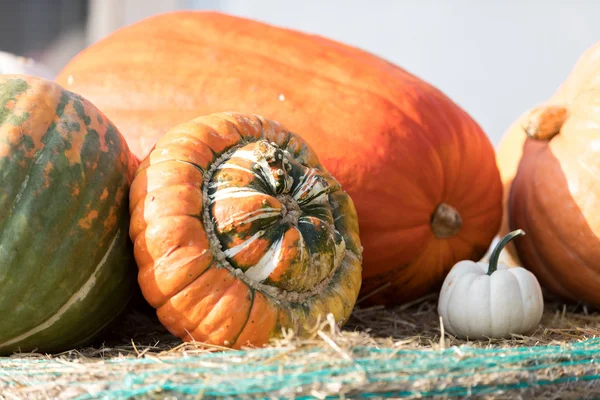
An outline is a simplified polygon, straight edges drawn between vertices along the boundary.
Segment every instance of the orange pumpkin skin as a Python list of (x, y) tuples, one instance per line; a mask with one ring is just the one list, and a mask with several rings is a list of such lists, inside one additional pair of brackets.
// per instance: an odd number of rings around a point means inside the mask
[(498, 160), (507, 194), (505, 198), (506, 214), (503, 230), (522, 228), (528, 233), (512, 250), (513, 258), (535, 273), (543, 285), (565, 300), (582, 301), (595, 306), (600, 306), (600, 215), (597, 210), (600, 203), (598, 196), (600, 165), (600, 115), (598, 111), (600, 102), (600, 43), (590, 49), (581, 57), (568, 78), (545, 104), (526, 113), (511, 127), (499, 147)]
[(130, 232), (139, 269), (138, 282), (148, 303), (156, 308), (159, 319), (171, 333), (182, 338), (238, 348), (245, 345), (261, 346), (284, 329), (294, 329), (298, 335), (305, 335), (330, 313), (341, 326), (350, 316), (361, 285), (361, 249), (356, 212), (351, 199), (341, 188), (339, 184), (320, 164), (315, 154), (298, 135), (290, 133), (277, 123), (260, 117), (233, 113), (221, 113), (198, 118), (173, 128), (157, 142), (155, 149), (140, 164), (130, 192), (131, 221)]
[(400, 68), (367, 52), (323, 38), (217, 13), (185, 11), (156, 16), (120, 30), (88, 48), (70, 62), (60, 74), (57, 81), (97, 103), (127, 136), (131, 149), (142, 158), (161, 135), (173, 126), (201, 115), (228, 110), (259, 114), (284, 123), (292, 132), (298, 132), (314, 148), (322, 163), (352, 197), (358, 211), (364, 254), (363, 270), (365, 303), (398, 304), (438, 289), (451, 266), (461, 259), (479, 259), (486, 251), (501, 222), (501, 185), (492, 145), (480, 127), (461, 109), (437, 89)]

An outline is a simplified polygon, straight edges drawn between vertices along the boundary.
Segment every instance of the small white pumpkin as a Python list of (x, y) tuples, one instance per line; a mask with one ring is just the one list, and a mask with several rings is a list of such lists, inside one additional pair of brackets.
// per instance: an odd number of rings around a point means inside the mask
[(508, 337), (512, 334), (528, 334), (535, 330), (541, 321), (544, 305), (542, 292), (537, 279), (531, 272), (519, 266), (513, 267), (498, 263), (500, 253), (509, 241), (518, 236), (526, 234), (521, 230), (517, 230), (508, 234), (499, 241), (492, 252), (488, 263), (484, 262), (461, 261), (454, 265), (443, 283), (438, 302), (438, 311), (445, 329), (457, 337), (473, 339)]

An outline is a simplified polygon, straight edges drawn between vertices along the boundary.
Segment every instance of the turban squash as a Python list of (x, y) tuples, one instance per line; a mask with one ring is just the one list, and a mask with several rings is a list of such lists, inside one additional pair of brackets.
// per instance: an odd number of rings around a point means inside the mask
[(145, 299), (156, 309), (159, 319), (170, 332), (184, 339), (235, 347), (246, 345), (261, 346), (284, 329), (292, 329), (303, 336), (330, 312), (341, 326), (351, 313), (361, 285), (361, 251), (356, 212), (351, 199), (341, 188), (339, 184), (320, 164), (315, 154), (299, 136), (289, 132), (279, 124), (261, 117), (236, 113), (219, 113), (198, 118), (175, 127), (159, 140), (155, 148), (139, 165), (130, 193), (131, 226), (130, 233), (139, 270), (138, 281)]
[(502, 229), (503, 233), (511, 229), (521, 228), (528, 232), (527, 236), (515, 242), (509, 253), (515, 263), (519, 261), (536, 275), (543, 285), (565, 300), (580, 301), (600, 307), (600, 220), (598, 210), (600, 200), (600, 44), (596, 44), (582, 55), (568, 78), (548, 101), (522, 115), (508, 130), (498, 148), (498, 160), (505, 188), (506, 217)]
[(492, 145), (475, 121), (440, 91), (408, 72), (374, 55), (327, 39), (214, 12), (184, 11), (155, 16), (120, 30), (84, 50), (63, 69), (57, 79), (67, 87), (97, 102), (124, 134), (135, 154), (142, 159), (168, 129), (202, 115), (231, 110), (261, 115), (280, 122), (293, 132), (298, 132), (316, 152), (323, 165), (343, 186), (354, 200), (359, 218), (364, 255), (363, 270), (365, 303), (395, 304), (416, 298), (440, 287), (444, 277), (453, 264), (462, 259), (480, 259), (498, 230), (501, 218), (501, 184)]
[(0, 354), (16, 351), (56, 351), (82, 344), (92, 338), (124, 309), (135, 287), (135, 268), (129, 237), (128, 191), (137, 163), (123, 138), (109, 120), (88, 101), (49, 81), (22, 75), (1, 75), (0, 83)]

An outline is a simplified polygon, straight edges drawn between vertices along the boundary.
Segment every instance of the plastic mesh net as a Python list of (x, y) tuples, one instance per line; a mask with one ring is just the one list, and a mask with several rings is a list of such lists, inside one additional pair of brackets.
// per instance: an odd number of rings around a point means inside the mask
[(322, 397), (344, 395), (356, 397), (415, 397), (435, 395), (458, 396), (499, 393), (503, 391), (571, 382), (592, 382), (600, 379), (600, 366), (595, 362), (600, 356), (600, 339), (589, 339), (567, 345), (502, 348), (475, 348), (463, 346), (437, 350), (411, 350), (373, 346), (359, 346), (345, 347), (332, 341), (329, 346), (315, 345), (290, 346), (244, 351), (208, 352), (190, 355), (184, 351), (158, 357), (146, 355), (140, 357), (120, 356), (104, 359), (68, 356), (55, 358), (34, 357), (0, 358), (0, 392), (8, 398), (13, 397), (124, 398), (175, 395), (179, 398), (205, 396), (260, 397)]

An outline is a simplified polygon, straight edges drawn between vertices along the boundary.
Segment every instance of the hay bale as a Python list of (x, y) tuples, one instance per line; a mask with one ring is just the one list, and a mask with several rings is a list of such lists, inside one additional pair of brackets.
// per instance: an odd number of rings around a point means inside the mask
[(356, 307), (352, 318), (343, 330), (338, 330), (331, 320), (324, 320), (309, 339), (299, 339), (288, 335), (271, 343), (268, 348), (236, 351), (198, 343), (182, 343), (163, 329), (155, 318), (133, 310), (104, 337), (104, 343), (51, 356), (40, 354), (20, 354), (0, 359), (0, 393), (6, 398), (149, 398), (240, 397), (244, 398), (349, 396), (354, 397), (420, 397), (433, 395), (513, 398), (517, 396), (545, 398), (594, 398), (600, 396), (600, 367), (596, 361), (600, 356), (600, 314), (579, 306), (565, 306), (558, 302), (548, 302), (540, 328), (531, 336), (514, 336), (510, 339), (470, 342), (457, 339), (442, 331), (437, 313), (435, 296), (428, 297), (394, 309)]

